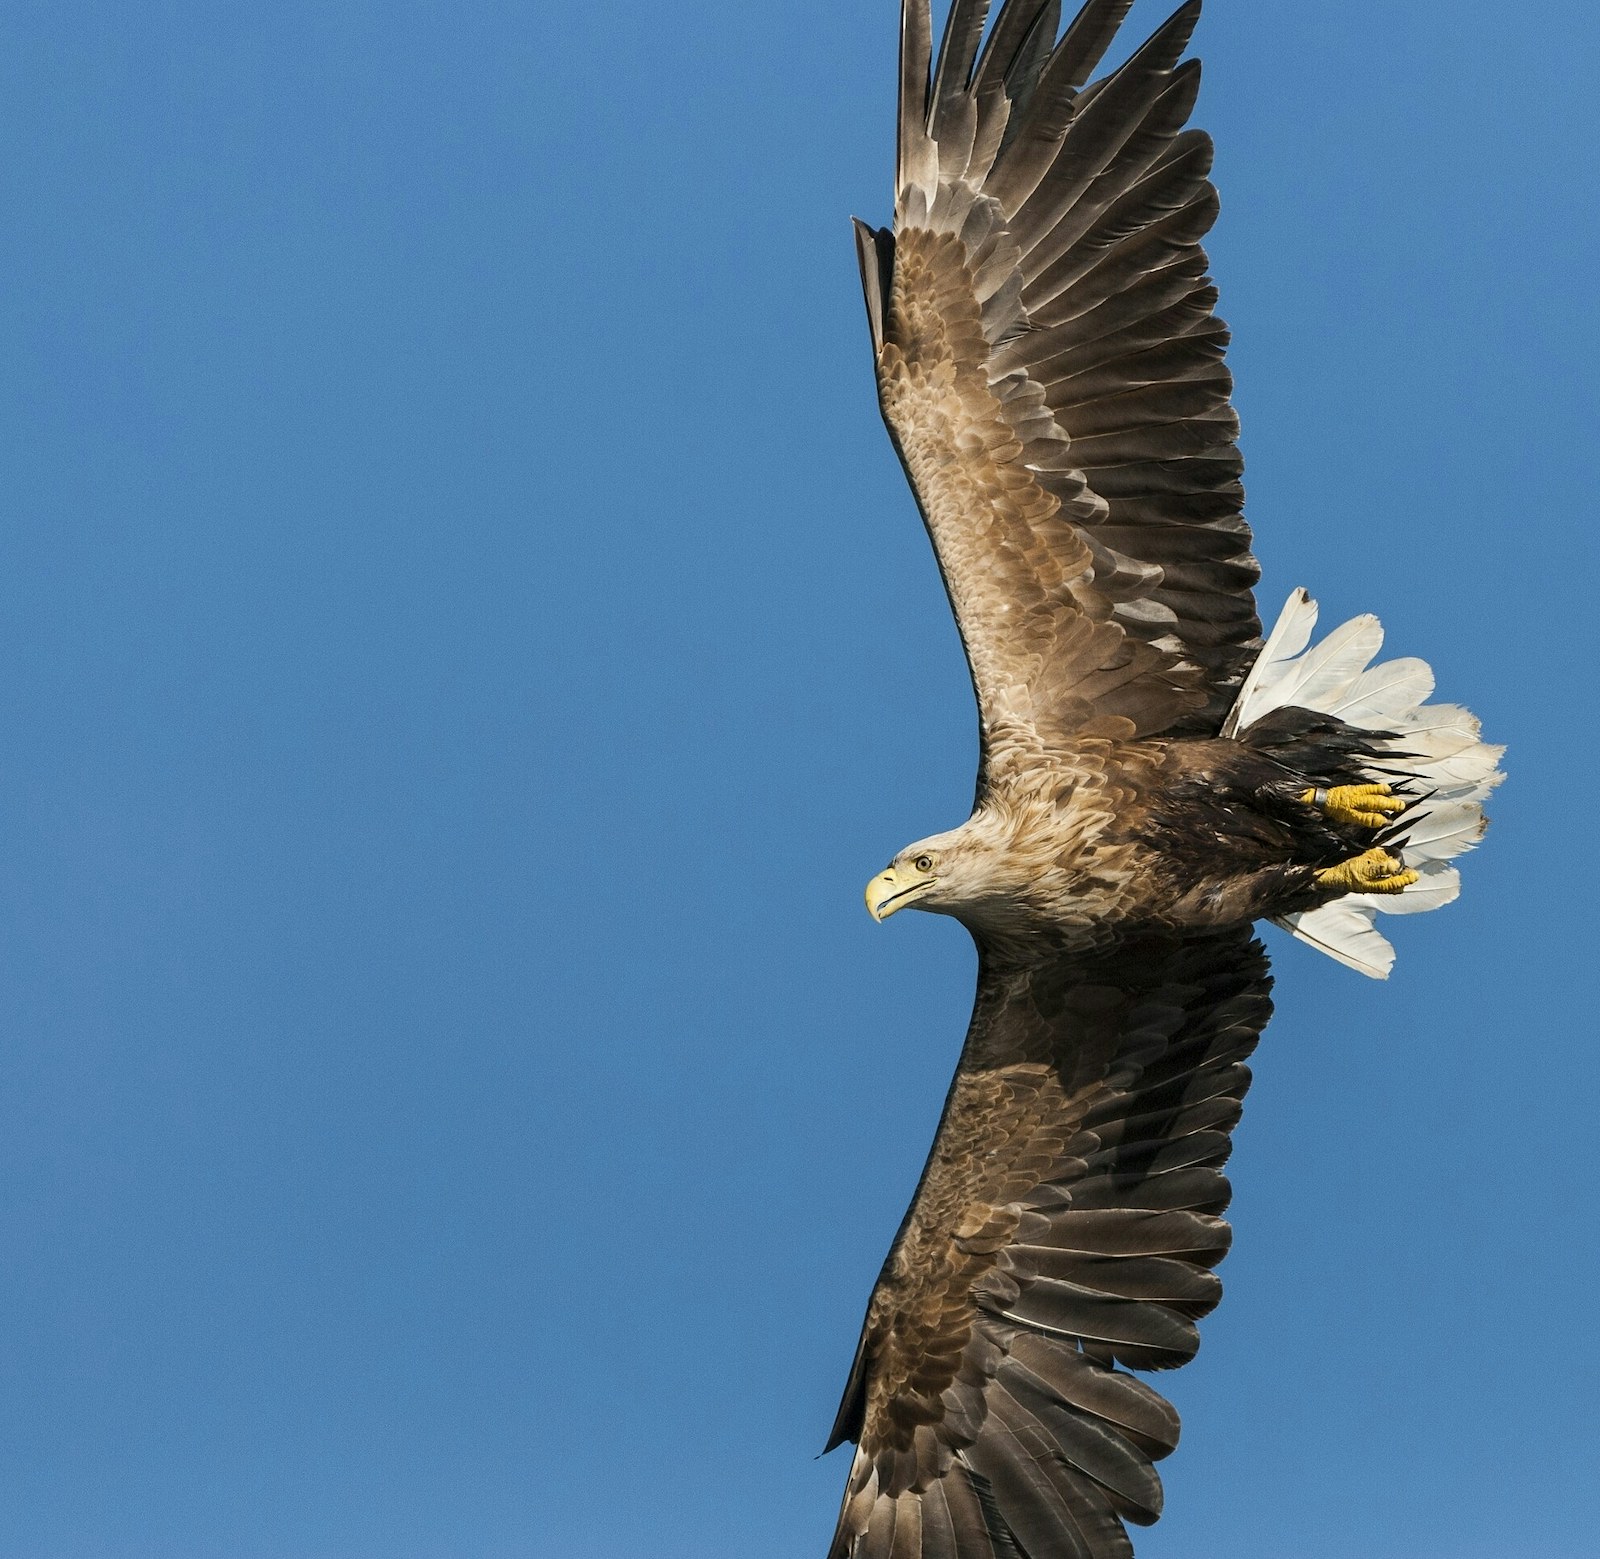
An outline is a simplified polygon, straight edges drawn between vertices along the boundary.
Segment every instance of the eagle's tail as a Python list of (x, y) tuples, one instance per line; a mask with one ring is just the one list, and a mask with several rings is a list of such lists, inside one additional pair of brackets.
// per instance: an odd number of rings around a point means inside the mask
[(1401, 659), (1370, 665), (1384, 641), (1381, 624), (1370, 614), (1350, 620), (1309, 648), (1318, 607), (1303, 589), (1292, 593), (1240, 692), (1221, 734), (1238, 736), (1271, 711), (1292, 706), (1330, 715), (1360, 731), (1377, 733), (1364, 773), (1415, 799), (1403, 815), (1375, 841), (1401, 853), (1419, 880), (1396, 895), (1348, 894), (1314, 910), (1281, 918), (1277, 923), (1339, 961), (1377, 979), (1388, 976), (1395, 950), (1374, 925), (1376, 913), (1413, 913), (1440, 907), (1458, 896), (1460, 875), (1448, 861), (1476, 845), (1487, 824), (1480, 803), (1503, 777), (1497, 765), (1504, 749), (1479, 740), (1479, 721), (1464, 707), (1426, 703), (1435, 686), (1432, 670), (1422, 659)]

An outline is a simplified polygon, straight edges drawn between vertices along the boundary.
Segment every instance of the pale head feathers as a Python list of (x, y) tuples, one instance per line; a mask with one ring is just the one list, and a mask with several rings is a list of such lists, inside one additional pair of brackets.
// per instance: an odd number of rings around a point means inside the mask
[(1023, 930), (1056, 912), (1065, 885), (1054, 828), (1035, 808), (987, 800), (961, 827), (927, 837), (904, 847), (868, 888), (868, 906), (876, 918), (883, 919), (901, 908), (912, 907), (952, 916), (972, 927), (994, 931)]

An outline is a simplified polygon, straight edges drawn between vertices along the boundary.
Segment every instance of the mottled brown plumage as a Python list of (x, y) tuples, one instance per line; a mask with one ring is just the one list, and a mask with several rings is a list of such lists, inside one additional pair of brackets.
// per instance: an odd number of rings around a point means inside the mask
[[(1259, 916), (1298, 917), (1297, 934), (1318, 940), (1316, 915), (1339, 895), (1445, 891), (1379, 848), (1415, 824), (1328, 800), (1421, 752), (1457, 789), (1430, 816), (1440, 871), (1492, 780), (1494, 758), (1465, 712), (1416, 707), (1432, 681), (1406, 662), (1361, 677), (1334, 653), (1375, 645), (1359, 621), (1302, 662), (1284, 660), (1311, 604), (1297, 596), (1264, 656), (1221, 325), (1200, 241), (1216, 215), (1208, 138), (1184, 127), (1198, 88), (1198, 64), (1179, 63), (1200, 9), (1190, 0), (1114, 73), (1089, 84), (1130, 0), (1090, 0), (1060, 38), (1060, 0), (1004, 0), (983, 45), (988, 0), (954, 0), (936, 63), (926, 0), (904, 0), (894, 229), (856, 227), (882, 410), (936, 550), (977, 690), (983, 751), (975, 812), (962, 827), (911, 846), (868, 889), (876, 917), (910, 904), (961, 918), (981, 953), (977, 1006), (929, 1163), (873, 1295), (831, 1444), (858, 1442), (831, 1559), (1101, 1559), (1132, 1553), (1124, 1525), (1155, 1520), (1162, 1498), (1153, 1464), (1177, 1444), (1176, 1414), (1131, 1372), (1185, 1363), (1221, 1290), (1212, 1269), (1227, 1249), (1225, 1159), (1249, 1076), (1245, 1063), (1269, 1014), (1267, 962), (1250, 929)], [(1363, 943), (1326, 947), (1361, 968)], [(1370, 723), (1392, 706), (1405, 735)]]
[[(834, 1553), (958, 1555), (1008, 1553), (1002, 1534), (1010, 1530), (1028, 1554), (1129, 1552), (1119, 1519), (1154, 1520), (1161, 1495), (1151, 1464), (1177, 1443), (1176, 1415), (1126, 1368), (1163, 1368), (1186, 1361), (1199, 1343), (1193, 1322), (1212, 1308), (1221, 1290), (1210, 1270), (1227, 1249), (1225, 1158), (1249, 1074), (1244, 1064), (1269, 1013), (1265, 956), (1246, 930), (1192, 939), (1130, 940), (1097, 957), (984, 954), (978, 1006), (932, 1158), (874, 1295), (834, 1439), (859, 1438)], [(919, 1548), (887, 1537), (912, 1504), (937, 1490), (935, 1514), (922, 1513)], [(948, 1507), (982, 1511), (992, 1501), (991, 1517), (952, 1531)]]

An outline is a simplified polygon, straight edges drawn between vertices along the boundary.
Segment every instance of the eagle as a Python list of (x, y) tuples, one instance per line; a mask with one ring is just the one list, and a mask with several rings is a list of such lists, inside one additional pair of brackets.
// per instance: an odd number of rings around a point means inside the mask
[(1500, 759), (1466, 709), (1430, 702), (1434, 677), (1423, 660), (1378, 661), (1380, 624), (1361, 616), (1314, 643), (1316, 604), (1297, 590), (1263, 636), (1222, 324), (1202, 242), (1217, 213), (1208, 135), (1186, 126), (1200, 83), (1199, 62), (1184, 57), (1201, 5), (1189, 0), (1115, 71), (1095, 77), (1132, 0), (1089, 0), (1064, 29), (1057, 0), (953, 1), (936, 55), (928, 0), (902, 0), (896, 183), (892, 228), (855, 227), (881, 410), (935, 550), (977, 694), (981, 756), (972, 815), (958, 827), (906, 846), (866, 887), (867, 909), (879, 921), (909, 907), (956, 917), (978, 946), (976, 1006), (929, 1160), (874, 1289), (829, 1446), (856, 1445), (830, 1559), (1111, 1559), (1132, 1554), (1127, 1525), (1154, 1522), (1163, 1504), (1156, 1463), (1178, 1443), (1178, 1416), (1144, 1377), (1192, 1358), (1229, 1241), (1225, 1165), (1250, 1074), (1246, 1063), (1270, 1014), (1268, 962), (1253, 927), (1266, 918), (1357, 971), (1383, 978), (1395, 956), (1375, 917), (1433, 909), (1458, 893), (1453, 858), (1477, 842)]

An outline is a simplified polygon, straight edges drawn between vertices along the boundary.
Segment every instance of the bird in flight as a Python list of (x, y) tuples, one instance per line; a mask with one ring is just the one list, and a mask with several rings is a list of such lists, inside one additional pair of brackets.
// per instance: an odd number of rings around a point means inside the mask
[(978, 987), (969, 1032), (927, 1166), (873, 1293), (830, 1445), (856, 1443), (831, 1559), (1109, 1559), (1132, 1554), (1126, 1525), (1154, 1522), (1163, 1498), (1154, 1464), (1177, 1444), (1177, 1415), (1143, 1376), (1191, 1359), (1229, 1240), (1225, 1163), (1249, 1078), (1246, 1062), (1270, 1013), (1268, 963), (1252, 927), (1267, 917), (1346, 965), (1381, 978), (1394, 958), (1375, 916), (1429, 910), (1457, 895), (1453, 858), (1478, 840), (1499, 757), (1463, 708), (1430, 703), (1432, 671), (1418, 659), (1374, 663), (1383, 636), (1375, 618), (1355, 618), (1313, 645), (1316, 605), (1298, 590), (1263, 637), (1222, 325), (1201, 242), (1216, 216), (1209, 137), (1185, 126), (1199, 89), (1199, 62), (1183, 59), (1201, 4), (1189, 0), (1115, 71), (1095, 77), (1132, 0), (1090, 0), (1062, 31), (1059, 0), (954, 2), (936, 55), (928, 0), (903, 0), (894, 225), (855, 225), (882, 411), (935, 549), (978, 695), (981, 763), (971, 818), (901, 850), (865, 892), (875, 919), (912, 907), (957, 917), (978, 944)]

